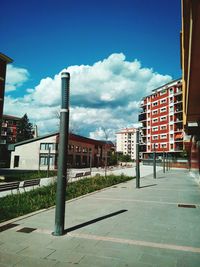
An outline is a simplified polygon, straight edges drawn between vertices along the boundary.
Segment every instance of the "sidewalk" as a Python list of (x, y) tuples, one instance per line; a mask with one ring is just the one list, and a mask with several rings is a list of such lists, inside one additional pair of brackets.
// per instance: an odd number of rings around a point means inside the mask
[[(134, 267), (200, 267), (200, 188), (189, 175), (188, 171), (178, 170), (171, 170), (164, 175), (161, 171), (157, 173), (157, 179), (153, 179), (151, 175), (141, 178), (141, 189), (135, 189), (135, 180), (114, 186), (108, 189), (100, 191), (78, 199), (66, 202), (65, 227), (68, 233), (60, 238), (50, 235), (54, 228), (55, 209), (53, 208), (17, 219), (13, 220), (13, 228), (0, 232), (0, 267), (9, 266), (31, 267), (40, 266), (60, 266), (100, 267), (104, 266), (119, 267), (127, 266)], [(178, 207), (178, 204), (194, 204), (197, 208)]]

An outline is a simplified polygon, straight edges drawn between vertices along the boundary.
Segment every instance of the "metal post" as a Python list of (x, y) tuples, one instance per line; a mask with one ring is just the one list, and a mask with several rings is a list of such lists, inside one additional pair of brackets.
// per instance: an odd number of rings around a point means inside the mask
[(92, 148), (90, 151), (90, 172), (92, 172)]
[(163, 150), (163, 173), (165, 173), (165, 152)]
[(69, 90), (70, 74), (67, 72), (62, 72), (61, 74), (62, 86), (62, 101), (60, 115), (60, 123), (59, 146), (58, 164), (57, 187), (56, 200), (55, 223), (55, 227), (53, 235), (58, 236), (63, 235), (64, 233), (65, 211), (65, 202), (67, 173), (67, 166), (68, 146), (69, 124)]
[(168, 165), (168, 153), (166, 151), (166, 170), (168, 171), (169, 170)]
[(156, 179), (156, 147), (154, 142), (154, 147), (153, 160), (153, 178)]
[(140, 170), (139, 155), (139, 129), (137, 129), (136, 132), (136, 188), (140, 188)]
[(47, 169), (47, 177), (49, 177), (50, 161), (50, 155), (51, 149), (49, 146), (48, 151), (48, 156)]

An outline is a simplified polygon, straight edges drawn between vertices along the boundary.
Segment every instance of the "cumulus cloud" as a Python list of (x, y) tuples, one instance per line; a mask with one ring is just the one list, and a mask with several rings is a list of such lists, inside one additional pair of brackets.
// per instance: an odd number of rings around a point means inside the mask
[[(70, 84), (70, 117), (73, 125), (72, 128), (80, 134), (94, 138), (104, 139), (103, 128), (107, 129), (110, 139), (114, 139), (114, 133), (121, 128), (136, 124), (137, 123), (139, 104), (141, 98), (148, 94), (154, 89), (168, 82), (172, 79), (169, 75), (162, 75), (153, 71), (151, 68), (143, 68), (139, 60), (127, 61), (123, 53), (109, 55), (109, 57), (92, 65), (69, 66), (65, 71), (70, 72), (71, 79)], [(56, 119), (56, 113), (59, 109), (60, 102), (61, 80), (60, 75), (63, 70), (52, 78), (50, 77), (43, 78), (36, 87), (27, 89), (27, 93), (21, 98), (14, 99), (7, 95), (5, 102), (5, 113), (11, 113), (17, 115), (22, 115), (27, 112), (31, 120), (38, 124), (41, 133), (46, 133), (58, 129), (58, 119)]]
[(29, 71), (23, 68), (15, 67), (12, 65), (8, 65), (7, 68), (6, 84), (5, 89), (8, 93), (8, 91), (12, 91), (16, 90), (16, 88), (21, 86), (22, 85), (27, 81), (29, 77)]

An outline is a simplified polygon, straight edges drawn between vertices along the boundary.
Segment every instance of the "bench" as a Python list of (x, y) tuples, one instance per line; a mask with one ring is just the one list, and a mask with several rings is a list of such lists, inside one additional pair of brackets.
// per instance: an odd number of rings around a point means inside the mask
[(30, 180), (26, 180), (24, 181), (22, 186), (19, 187), (22, 188), (25, 190), (26, 187), (29, 187), (34, 186), (32, 187), (36, 186), (40, 186), (40, 179), (34, 179)]
[(15, 189), (19, 190), (19, 186), (20, 182), (16, 181), (18, 182), (12, 182), (0, 184), (0, 192), (10, 190), (14, 190)]
[(74, 178), (80, 178), (84, 176), (84, 175), (83, 171), (82, 173), (76, 173)]
[(88, 171), (84, 173), (84, 176), (90, 176), (92, 174), (90, 173), (92, 172)]

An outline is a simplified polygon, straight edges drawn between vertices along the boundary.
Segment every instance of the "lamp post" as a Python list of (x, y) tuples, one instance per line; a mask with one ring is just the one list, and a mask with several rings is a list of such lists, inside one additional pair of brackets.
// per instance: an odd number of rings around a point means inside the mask
[(140, 165), (139, 160), (139, 129), (136, 129), (136, 188), (140, 188), (140, 167), (139, 163)]
[(92, 172), (92, 147), (90, 150), (90, 172)]
[(58, 166), (57, 185), (56, 200), (55, 223), (55, 227), (53, 235), (58, 236), (60, 236), (64, 234), (65, 211), (65, 203), (67, 172), (68, 143), (69, 127), (69, 90), (70, 74), (67, 72), (62, 72), (61, 75), (61, 94), (62, 98), (60, 116), (60, 124), (59, 145)]
[(154, 147), (153, 158), (153, 178), (156, 179), (156, 146), (154, 142), (154, 146), (152, 147)]
[(165, 151), (163, 149), (163, 173), (165, 173)]

